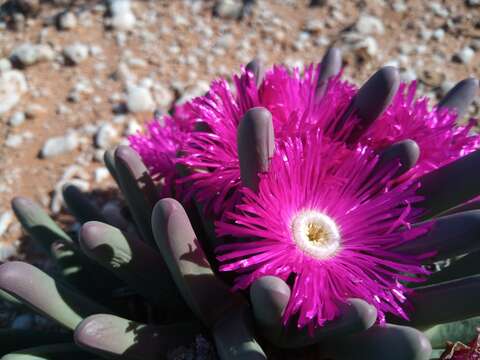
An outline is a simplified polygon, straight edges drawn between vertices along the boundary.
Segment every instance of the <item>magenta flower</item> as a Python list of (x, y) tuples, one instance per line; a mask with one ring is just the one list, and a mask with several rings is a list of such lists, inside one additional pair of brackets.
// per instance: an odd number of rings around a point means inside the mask
[(396, 142), (407, 139), (414, 140), (420, 148), (420, 157), (416, 166), (409, 174), (418, 176), (437, 168), (470, 153), (480, 146), (480, 138), (479, 134), (471, 135), (470, 132), (474, 124), (473, 120), (466, 126), (456, 125), (456, 113), (446, 109), (429, 109), (428, 97), (415, 99), (416, 81), (409, 85), (405, 84), (401, 85), (392, 103), (382, 115), (372, 125), (360, 140), (362, 144), (367, 145), (377, 151), (381, 150)]
[(324, 97), (319, 101), (314, 97), (319, 72), (319, 68), (312, 65), (305, 70), (302, 76), (297, 68), (291, 73), (284, 67), (276, 66), (267, 72), (258, 89), (253, 74), (244, 70), (239, 76), (234, 76), (235, 91), (231, 90), (225, 80), (214, 81), (207, 96), (194, 99), (185, 109), (190, 112), (193, 119), (206, 125), (209, 131), (193, 133), (183, 149), (185, 156), (178, 161), (196, 170), (193, 174), (180, 181), (190, 183), (191, 189), (189, 195), (194, 197), (205, 206), (206, 212), (218, 218), (226, 210), (231, 210), (240, 198), (240, 173), (237, 146), (237, 128), (247, 110), (259, 106), (266, 107), (272, 114), (275, 136), (278, 142), (285, 138), (308, 130), (313, 127), (326, 126), (340, 117), (342, 109), (346, 109), (354, 93), (354, 87), (336, 77), (330, 80)]
[(155, 119), (148, 123), (145, 134), (141, 134), (133, 135), (129, 137), (130, 146), (139, 154), (149, 170), (151, 177), (162, 183), (162, 196), (173, 196), (176, 190), (175, 181), (177, 177), (176, 158), (183, 145), (188, 139), (192, 130), (194, 125), (186, 115), (183, 108), (179, 108), (175, 117), (166, 116), (159, 120)]
[(342, 143), (330, 143), (318, 130), (300, 138), (289, 138), (277, 150), (268, 173), (261, 175), (258, 194), (243, 187), (243, 197), (235, 212), (228, 212), (223, 220), (217, 222), (218, 235), (249, 239), (222, 246), (218, 249), (221, 271), (239, 271), (234, 288), (245, 289), (261, 276), (274, 275), (292, 283), (292, 295), (284, 315), (285, 322), (298, 314), (298, 327), (321, 325), (338, 315), (338, 304), (350, 298), (360, 298), (377, 307), (380, 321), (384, 321), (385, 312), (408, 318), (403, 305), (408, 291), (399, 281), (421, 281), (419, 275), (427, 274), (418, 261), (429, 253), (416, 258), (395, 252), (395, 247), (426, 233), (429, 229), (425, 226), (410, 227), (410, 223), (419, 217), (421, 211), (411, 206), (420, 199), (415, 194), (418, 184), (404, 183), (389, 190), (388, 184), (397, 168), (393, 162), (389, 168), (371, 173), (377, 161), (364, 150), (350, 151)]

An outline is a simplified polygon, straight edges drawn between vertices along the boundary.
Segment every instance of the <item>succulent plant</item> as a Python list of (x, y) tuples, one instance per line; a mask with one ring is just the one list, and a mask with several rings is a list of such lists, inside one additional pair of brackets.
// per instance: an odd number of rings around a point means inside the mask
[[(214, 252), (217, 245), (223, 242), (212, 230), (211, 219), (205, 216), (201, 205), (189, 197), (181, 202), (165, 195), (169, 183), (161, 184), (153, 180), (137, 152), (125, 145), (105, 153), (105, 162), (120, 191), (126, 205), (126, 218), (121, 221), (98, 210), (86, 195), (72, 185), (66, 185), (63, 193), (66, 206), (82, 226), (78, 235), (65, 232), (34, 202), (22, 197), (13, 198), (12, 208), (27, 234), (55, 261), (58, 271), (48, 274), (30, 264), (14, 261), (0, 265), (0, 296), (5, 300), (31, 309), (58, 324), (60, 329), (56, 332), (7, 330), (0, 331), (0, 354), (6, 359), (166, 359), (173, 349), (194, 343), (199, 333), (214, 341), (217, 356), (222, 360), (247, 359), (391, 359), (419, 360), (439, 357), (447, 340), (468, 342), (475, 337), (480, 313), (480, 281), (476, 265), (480, 247), (477, 240), (480, 230), (478, 202), (468, 202), (480, 194), (478, 186), (480, 155), (477, 151), (421, 176), (423, 223), (436, 216), (436, 227), (419, 242), (404, 245), (400, 251), (410, 254), (420, 254), (433, 247), (437, 250), (434, 257), (426, 259), (427, 264), (461, 255), (453, 264), (430, 276), (426, 284), (417, 284), (410, 299), (413, 310), (408, 321), (392, 317), (384, 324), (377, 323), (377, 309), (363, 299), (352, 298), (339, 306), (339, 315), (322, 326), (300, 328), (293, 322), (286, 324), (283, 317), (292, 294), (290, 283), (275, 276), (263, 276), (254, 281), (248, 292), (231, 292), (231, 275), (218, 272), (219, 264)], [(259, 109), (260, 115), (250, 112), (245, 115), (255, 117), (238, 128), (238, 144), (241, 181), (253, 191), (257, 189), (259, 171), (268, 166), (273, 130), (264, 124), (265, 110)], [(375, 120), (391, 100), (390, 79), (380, 73), (364, 86), (350, 104), (350, 111), (355, 111), (365, 124)], [(403, 141), (382, 152), (377, 166), (392, 159), (400, 159), (399, 175), (413, 167), (418, 159), (418, 149), (413, 141)], [(439, 105), (461, 112), (470, 104), (472, 81), (458, 84)], [(339, 72), (338, 53), (334, 49), (325, 56), (317, 92), (325, 92), (325, 81)], [(262, 70), (257, 61), (246, 66), (256, 75), (257, 83)], [(177, 173), (188, 175), (189, 170), (178, 164)]]

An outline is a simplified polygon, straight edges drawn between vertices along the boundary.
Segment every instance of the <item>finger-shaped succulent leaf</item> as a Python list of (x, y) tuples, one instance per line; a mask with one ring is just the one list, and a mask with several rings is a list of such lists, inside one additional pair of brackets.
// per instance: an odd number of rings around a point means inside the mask
[(177, 289), (160, 254), (152, 250), (150, 246), (138, 239), (131, 237), (127, 239), (123, 233), (115, 227), (99, 222), (92, 221), (83, 225), (80, 234), (80, 244), (84, 252), (93, 259), (109, 270), (146, 298), (157, 304), (161, 304), (171, 312), (178, 314), (186, 311), (187, 307), (183, 306)]
[(215, 254), (216, 247), (224, 243), (224, 239), (216, 236), (215, 229), (214, 219), (205, 213), (202, 205), (193, 199), (189, 202), (181, 202), (188, 216), (194, 230), (195, 234), (199, 237), (202, 248), (209, 262), (215, 267), (218, 263)]
[[(108, 302), (114, 290), (121, 286), (121, 282), (110, 273), (90, 259), (78, 249), (75, 247), (68, 247), (64, 244), (57, 242), (52, 245), (51, 254), (59, 269), (60, 273), (68, 284), (79, 290), (83, 293), (102, 302)], [(96, 281), (92, 282), (93, 277)]]
[(425, 283), (421, 283), (420, 285), (427, 285), (454, 280), (470, 276), (479, 274), (480, 255), (480, 251), (475, 251), (458, 259), (454, 260), (450, 265), (430, 275)]
[(13, 296), (6, 292), (0, 289), (0, 298), (1, 300), (6, 302), (9, 303), (10, 306), (21, 307), (23, 306), (22, 302), (21, 302)]
[(379, 154), (379, 158), (375, 168), (372, 172), (374, 172), (381, 168), (385, 167), (387, 165), (391, 164), (392, 161), (397, 161), (401, 164), (395, 175), (395, 176), (399, 176), (403, 174), (415, 166), (417, 162), (420, 155), (420, 149), (417, 143), (412, 140), (408, 139), (395, 143), (384, 150)]
[(268, 171), (269, 163), (274, 151), (274, 133), (271, 113), (267, 109), (260, 107), (250, 109), (246, 112), (238, 127), (237, 135), (238, 153), (240, 166), (241, 180), (243, 185), (255, 191), (258, 187), (259, 178), (258, 174), (264, 172)]
[(115, 149), (110, 149), (105, 151), (103, 159), (106, 166), (110, 174), (117, 184), (119, 184), (118, 179), (117, 173), (115, 165)]
[(105, 308), (99, 305), (49, 276), (37, 268), (27, 263), (14, 261), (6, 263), (0, 266), (0, 288), (9, 293), (39, 313), (57, 322), (66, 328), (73, 330), (83, 318), (89, 315), (100, 312), (109, 312)]
[(413, 328), (388, 324), (383, 326), (376, 325), (365, 331), (349, 337), (335, 339), (335, 341), (328, 341), (320, 345), (320, 349), (323, 349), (325, 354), (336, 360), (408, 360), (426, 360), (430, 358), (431, 350), (431, 346), (428, 340), (423, 333)]
[(140, 157), (134, 150), (127, 146), (119, 146), (115, 152), (115, 167), (119, 183), (123, 194), (131, 212), (138, 229), (144, 241), (151, 245), (155, 245), (150, 221), (153, 207), (155, 203), (158, 199), (158, 195), (156, 187)]
[(238, 306), (233, 308), (224, 315), (215, 325), (212, 330), (217, 352), (221, 360), (266, 360), (267, 357), (262, 349), (255, 339), (254, 336), (252, 315), (250, 309), (246, 306)]
[(428, 232), (414, 240), (405, 243), (396, 248), (395, 251), (412, 255), (419, 255), (434, 252), (434, 256), (428, 258), (428, 261), (435, 261), (467, 253), (473, 251), (480, 250), (480, 210), (474, 210), (436, 218), (425, 222), (429, 224), (430, 227)]
[(157, 360), (166, 359), (166, 355), (168, 351), (177, 347), (188, 344), (194, 341), (195, 335), (199, 333), (200, 329), (195, 325), (191, 324), (177, 324), (161, 326), (154, 326), (137, 323), (126, 319), (111, 315), (97, 314), (89, 317), (79, 324), (74, 334), (75, 343), (81, 347), (99, 355), (103, 357), (139, 360)]
[(282, 316), (290, 297), (290, 290), (287, 284), (282, 280), (276, 277), (270, 276), (266, 276), (257, 280), (250, 289), (250, 294), (254, 313), (257, 325), (261, 328), (262, 334), (278, 347), (287, 348), (303, 347), (317, 343), (322, 340), (354, 334), (367, 329), (375, 323), (377, 316), (376, 308), (359, 299), (350, 299), (347, 303), (340, 305), (340, 313), (339, 317), (325, 324), (324, 326), (316, 328), (311, 332), (306, 329), (298, 329), (294, 324), (284, 325)]
[(63, 197), (66, 205), (69, 211), (74, 215), (78, 222), (82, 224), (88, 221), (101, 221), (105, 222), (105, 219), (96, 205), (77, 187), (71, 184), (66, 184), (63, 188)]
[(8, 354), (2, 357), (1, 360), (66, 360), (64, 359), (73, 360), (83, 360), (92, 358), (93, 357), (74, 344), (55, 344), (53, 345), (47, 345), (19, 350)]
[(342, 128), (351, 115), (355, 115), (360, 119), (353, 132), (348, 136), (347, 142), (354, 143), (383, 112), (390, 104), (394, 95), (397, 91), (400, 83), (398, 70), (390, 65), (382, 68), (372, 75), (360, 89), (352, 100), (348, 108), (337, 126), (337, 131)]
[(152, 216), (152, 224), (156, 241), (171, 274), (185, 301), (196, 315), (206, 326), (211, 327), (222, 317), (225, 312), (240, 303), (245, 301), (237, 295), (231, 293), (227, 285), (215, 276), (194, 232), (187, 215), (182, 205), (170, 197), (159, 201), (155, 207)]
[[(223, 239), (216, 236), (214, 221), (213, 217), (207, 214), (202, 204), (194, 199), (182, 202), (184, 208), (187, 213), (195, 233), (203, 239), (202, 243), (203, 249), (206, 254), (208, 259), (215, 261), (214, 250), (217, 246), (223, 244)], [(181, 177), (186, 176), (193, 171), (185, 165), (181, 164), (177, 164), (177, 168)]]
[[(101, 289), (92, 286), (91, 277), (93, 271), (95, 275), (111, 280), (117, 280), (111, 276), (104, 276), (107, 272), (97, 266), (79, 251), (76, 244), (50, 217), (43, 209), (31, 200), (21, 197), (17, 197), (12, 200), (12, 207), (16, 215), (26, 232), (49, 254), (53, 257), (59, 268), (61, 273), (66, 279), (70, 283), (81, 290), (87, 292), (91, 290), (100, 295), (114, 286), (119, 285), (117, 281), (104, 282)], [(96, 272), (99, 268), (101, 272)]]
[(479, 87), (479, 83), (477, 79), (473, 78), (468, 78), (461, 81), (454, 86), (442, 99), (438, 104), (438, 108), (447, 108), (451, 110), (455, 110), (458, 116), (458, 118), (462, 118), (467, 112), (469, 107), (475, 98), (478, 94)]
[(480, 210), (480, 201), (478, 200), (473, 200), (466, 203), (457, 206), (439, 214), (439, 216), (451, 215), (452, 214), (468, 211), (473, 210)]
[(324, 94), (330, 78), (336, 76), (340, 73), (342, 64), (342, 57), (340, 48), (330, 47), (327, 51), (321, 61), (320, 66), (320, 72), (318, 78), (316, 90), (316, 97), (322, 97)]
[(477, 275), (451, 281), (417, 288), (409, 298), (413, 311), (409, 314), (410, 318), (408, 324), (421, 329), (425, 329), (438, 324), (461, 320), (480, 315), (480, 308), (478, 305), (480, 302), (480, 275)]
[(57, 241), (60, 241), (66, 244), (72, 244), (73, 242), (71, 238), (59, 227), (41, 207), (34, 202), (24, 197), (15, 197), (12, 201), (12, 207), (15, 214), (24, 229), (32, 238), (38, 244), (48, 253), (50, 253), (50, 249), (52, 244)]
[(0, 356), (4, 355), (17, 350), (51, 344), (64, 343), (71, 342), (71, 334), (33, 330), (24, 330), (0, 329)]
[(431, 344), (433, 348), (444, 348), (447, 342), (448, 341), (455, 342), (459, 341), (466, 344), (476, 337), (478, 333), (477, 329), (480, 325), (480, 317), (469, 318), (469, 319), (436, 325), (432, 327), (424, 332)]
[(258, 86), (262, 83), (264, 76), (264, 67), (260, 59), (256, 58), (252, 60), (246, 65), (246, 69), (251, 72), (254, 76), (255, 77), (256, 85)]
[(425, 198), (415, 206), (426, 211), (424, 218), (435, 215), (459, 205), (479, 195), (480, 191), (478, 184), (480, 180), (480, 149), (449, 164), (426, 174), (419, 178), (421, 186), (417, 193)]

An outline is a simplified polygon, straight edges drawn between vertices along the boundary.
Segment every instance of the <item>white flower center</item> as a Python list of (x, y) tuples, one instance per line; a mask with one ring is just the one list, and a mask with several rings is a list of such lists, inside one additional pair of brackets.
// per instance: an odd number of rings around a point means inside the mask
[(293, 219), (292, 224), (292, 233), (294, 241), (301, 250), (314, 257), (320, 259), (325, 259), (330, 257), (336, 252), (340, 245), (341, 237), (337, 226), (331, 218), (321, 212), (310, 210), (299, 212)]

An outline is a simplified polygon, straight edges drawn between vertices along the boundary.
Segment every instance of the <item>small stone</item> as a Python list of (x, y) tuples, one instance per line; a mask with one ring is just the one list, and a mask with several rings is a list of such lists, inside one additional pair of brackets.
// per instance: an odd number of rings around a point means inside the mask
[(102, 55), (103, 54), (103, 50), (100, 46), (96, 45), (91, 45), (89, 50), (92, 57), (98, 57)]
[(67, 153), (72, 151), (76, 149), (79, 145), (79, 140), (77, 135), (74, 131), (70, 133), (63, 136), (49, 138), (45, 143), (42, 148), (40, 155), (43, 158), (48, 158), (53, 157)]
[(415, 72), (416, 71), (410, 70), (412, 69), (407, 69), (407, 70), (400, 72), (400, 79), (402, 82), (406, 82), (409, 83), (415, 80), (416, 80), (417, 76)]
[(136, 134), (142, 130), (142, 129), (141, 125), (135, 120), (133, 119), (129, 121), (125, 130), (124, 133), (125, 136), (135, 135)]
[(70, 45), (65, 48), (64, 47), (63, 53), (66, 59), (70, 64), (75, 65), (79, 64), (87, 58), (89, 54), (89, 50), (88, 46), (85, 45), (77, 42)]
[(127, 108), (130, 112), (144, 112), (148, 111), (150, 112), (154, 110), (155, 104), (152, 98), (151, 94), (149, 90), (145, 88), (137, 86), (129, 86), (127, 92), (127, 100), (126, 104)]
[(437, 16), (446, 18), (450, 15), (448, 10), (439, 3), (435, 2), (430, 2), (429, 5), (431, 11)]
[(454, 60), (458, 61), (464, 64), (469, 64), (473, 58), (475, 54), (475, 52), (471, 47), (467, 46), (463, 48), (454, 56)]
[(118, 138), (118, 133), (116, 129), (111, 125), (109, 123), (105, 123), (100, 126), (95, 136), (95, 145), (99, 148), (104, 149), (108, 149), (112, 147), (115, 143)]
[(12, 65), (9, 59), (7, 58), (1, 58), (0, 61), (0, 73), (2, 73), (8, 71), (12, 69)]
[(12, 243), (1, 242), (0, 245), (0, 262), (4, 262), (8, 260), (13, 256), (17, 254), (17, 251), (16, 244)]
[(445, 32), (441, 27), (433, 32), (432, 37), (438, 41), (440, 41), (444, 38), (445, 34)]
[(136, 21), (135, 15), (131, 12), (127, 12), (116, 15), (111, 19), (111, 25), (114, 29), (123, 31), (127, 31), (132, 29), (135, 25)]
[(376, 56), (378, 52), (378, 45), (376, 40), (370, 36), (365, 37), (361, 37), (351, 43), (347, 47), (349, 51), (353, 50), (356, 55), (365, 58), (372, 58)]
[(194, 86), (190, 88), (186, 91), (184, 91), (180, 98), (175, 102), (178, 104), (182, 104), (187, 102), (195, 98), (200, 96), (204, 96), (209, 89), (209, 83), (205, 81), (197, 81)]
[(384, 26), (382, 22), (379, 18), (366, 14), (362, 14), (359, 18), (356, 24), (356, 30), (362, 34), (368, 35), (375, 34), (384, 34)]
[(6, 72), (0, 73), (0, 116), (5, 113), (9, 111), (18, 103), (22, 96), (28, 89), (26, 80), (24, 75), (19, 71), (15, 70), (11, 70)]
[(455, 86), (455, 82), (448, 80), (445, 79), (441, 84), (439, 88), (439, 94), (442, 98), (444, 96)]
[(228, 49), (233, 44), (235, 40), (233, 35), (231, 34), (223, 34), (218, 40), (216, 44), (216, 46), (217, 46), (221, 48)]
[(59, 15), (58, 20), (58, 27), (62, 30), (69, 30), (75, 28), (77, 25), (77, 19), (74, 13), (69, 11), (66, 11)]
[(109, 8), (111, 16), (108, 20), (109, 21), (107, 25), (117, 30), (126, 31), (130, 30), (134, 27), (136, 22), (136, 18), (131, 9), (131, 5), (130, 0), (109, 0)]
[(160, 83), (155, 83), (153, 87), (153, 91), (155, 100), (156, 102), (162, 109), (167, 110), (170, 108), (173, 101), (175, 97), (174, 94), (169, 88), (165, 86)]
[(5, 145), (10, 148), (19, 148), (20, 146), (23, 142), (23, 138), (21, 134), (10, 134), (5, 141)]
[(324, 21), (320, 19), (310, 19), (305, 23), (304, 27), (303, 27), (305, 31), (316, 34), (321, 32), (324, 28)]
[(433, 33), (430, 29), (423, 29), (420, 33), (420, 35), (421, 39), (425, 40), (429, 40), (432, 36), (432, 32)]
[(324, 47), (331, 43), (330, 42), (329, 38), (323, 35), (321, 35), (316, 38), (315, 37), (314, 44), (317, 46)]
[(393, 10), (398, 13), (402, 13), (408, 10), (408, 8), (406, 4), (403, 0), (399, 0), (401, 1), (396, 1), (392, 6)]
[(25, 112), (27, 119), (34, 119), (46, 114), (47, 113), (47, 109), (46, 109), (41, 105), (35, 104), (31, 104), (26, 107)]
[(10, 60), (14, 63), (20, 66), (24, 67), (28, 66), (33, 65), (40, 62), (53, 60), (55, 56), (55, 52), (50, 46), (42, 44), (23, 43), (15, 48), (10, 55)]
[(217, 0), (214, 6), (214, 14), (219, 17), (226, 19), (238, 19), (242, 16), (243, 8), (243, 2), (239, 0)]
[(105, 167), (101, 167), (94, 170), (94, 179), (96, 183), (100, 183), (109, 178), (110, 174), (107, 168)]
[(466, 0), (466, 2), (467, 6), (472, 7), (480, 6), (480, 0)]
[(9, 125), (13, 127), (16, 127), (20, 125), (25, 122), (26, 117), (24, 112), (15, 112), (15, 113), (11, 115), (8, 121)]
[(7, 231), (9, 227), (13, 222), (14, 217), (12, 212), (10, 211), (6, 211), (8, 212), (4, 212), (0, 217), (0, 237), (2, 237)]
[(126, 45), (127, 41), (127, 36), (125, 32), (121, 31), (120, 31), (115, 34), (115, 39), (116, 43), (119, 47), (123, 47)]

